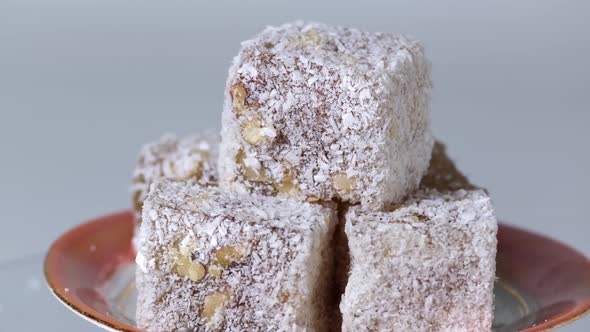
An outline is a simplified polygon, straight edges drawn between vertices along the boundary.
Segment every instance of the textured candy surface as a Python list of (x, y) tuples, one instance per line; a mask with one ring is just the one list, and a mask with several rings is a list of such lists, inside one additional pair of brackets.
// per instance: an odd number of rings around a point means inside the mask
[(146, 144), (141, 148), (133, 175), (131, 190), (136, 220), (139, 221), (141, 216), (141, 207), (148, 194), (151, 183), (158, 179), (163, 178), (174, 180), (181, 180), (196, 179), (202, 185), (217, 184), (217, 167), (219, 144), (220, 139), (218, 134), (210, 130), (204, 133), (180, 137), (170, 134), (165, 135), (157, 141)]
[(422, 188), (404, 203), (391, 207), (391, 211), (383, 212), (366, 211), (357, 206), (350, 208), (346, 214), (346, 228), (351, 260), (350, 276), (340, 307), (343, 317), (343, 331), (371, 330), (376, 331), (490, 331), (493, 317), (493, 287), (495, 276), (495, 265), (497, 224), (490, 198), (485, 191), (472, 186), (446, 155), (443, 144), (436, 143), (429, 172), (422, 182)]
[(399, 34), (362, 32), (354, 29), (296, 22), (266, 29), (251, 40), (245, 41), (229, 72), (222, 124), (222, 141), (219, 165), (221, 186), (234, 191), (284, 195), (307, 201), (339, 199), (351, 203), (362, 203), (365, 208), (374, 210), (401, 199), (417, 188), (428, 166), (433, 143), (430, 125), (430, 65), (419, 42)]
[(330, 245), (337, 219), (333, 206), (297, 202), (283, 198), (243, 195), (223, 191), (215, 187), (203, 187), (193, 182), (175, 182), (163, 180), (154, 184), (144, 205), (139, 245), (137, 286), (139, 295), (137, 317), (139, 326), (149, 331), (211, 331), (215, 330), (236, 331), (270, 330), (275, 331), (326, 331), (332, 312), (329, 302), (329, 293), (332, 277), (333, 259)]

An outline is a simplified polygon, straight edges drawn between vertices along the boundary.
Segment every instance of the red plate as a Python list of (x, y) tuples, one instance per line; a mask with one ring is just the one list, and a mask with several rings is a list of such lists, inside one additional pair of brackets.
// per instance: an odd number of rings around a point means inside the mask
[[(590, 310), (590, 261), (571, 248), (554, 240), (507, 225), (500, 225), (498, 236), (497, 272), (499, 278), (495, 288), (495, 309), (494, 330), (499, 332), (518, 331), (534, 332), (561, 326), (579, 318)], [(99, 218), (80, 225), (61, 236), (50, 248), (45, 261), (45, 276), (49, 288), (59, 300), (75, 313), (95, 324), (112, 331), (139, 331), (135, 325), (134, 251), (131, 245), (134, 224), (131, 212), (124, 212)]]

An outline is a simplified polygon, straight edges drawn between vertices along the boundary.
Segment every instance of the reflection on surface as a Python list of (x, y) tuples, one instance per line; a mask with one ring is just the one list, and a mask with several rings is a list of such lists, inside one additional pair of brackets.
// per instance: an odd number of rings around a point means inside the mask
[(107, 305), (110, 309), (111, 315), (120, 321), (132, 326), (135, 326), (135, 316), (137, 292), (135, 286), (135, 263), (131, 263), (123, 266), (114, 273), (110, 279), (98, 290), (103, 296)]
[(493, 327), (493, 331), (498, 332), (508, 332), (517, 331), (531, 326), (535, 323), (537, 315), (537, 305), (529, 295), (515, 287), (502, 280), (498, 280), (495, 285), (494, 291), (495, 299), (495, 307)]

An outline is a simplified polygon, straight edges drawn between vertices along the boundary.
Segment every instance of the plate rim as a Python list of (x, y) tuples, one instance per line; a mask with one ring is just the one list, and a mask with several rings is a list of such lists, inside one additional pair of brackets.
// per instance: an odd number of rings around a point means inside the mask
[[(52, 264), (57, 258), (57, 250), (64, 241), (67, 241), (76, 231), (86, 227), (103, 222), (107, 219), (118, 219), (131, 218), (133, 212), (130, 210), (125, 210), (99, 216), (74, 226), (54, 240), (49, 248), (44, 260), (43, 269), (45, 282), (47, 287), (57, 300), (72, 312), (95, 325), (110, 331), (135, 332), (142, 332), (136, 327), (132, 326), (100, 313), (83, 303), (74, 303), (67, 291), (62, 287), (56, 283), (59, 278), (55, 278), (50, 271)], [(535, 332), (552, 330), (571, 323), (584, 317), (590, 313), (590, 300), (588, 302), (569, 313), (519, 331), (520, 332)], [(590, 259), (579, 251), (567, 244), (534, 231), (530, 231), (520, 227), (507, 223), (499, 222), (498, 226), (506, 229), (506, 230), (529, 234), (543, 241), (551, 243), (558, 246), (564, 251), (578, 256), (584, 259), (590, 268)]]
[[(520, 332), (537, 332), (554, 330), (569, 324), (582, 318), (589, 314), (590, 314), (590, 299), (582, 306), (564, 315), (556, 317), (552, 319), (536, 325), (517, 331)], [(590, 259), (578, 250), (571, 246), (563, 242), (535, 231), (531, 231), (509, 223), (503, 222), (498, 222), (498, 226), (510, 231), (515, 232), (524, 233), (534, 237), (545, 242), (549, 242), (553, 245), (560, 247), (565, 252), (575, 255), (584, 260), (590, 270)]]
[(74, 304), (69, 295), (65, 289), (56, 284), (56, 278), (52, 278), (50, 270), (51, 263), (56, 259), (57, 249), (62, 243), (75, 233), (76, 230), (98, 223), (104, 222), (105, 219), (111, 219), (128, 218), (133, 215), (131, 210), (125, 210), (100, 216), (76, 225), (58, 237), (51, 245), (44, 259), (43, 270), (45, 282), (47, 287), (57, 300), (72, 312), (95, 325), (109, 331), (128, 332), (140, 332), (141, 330), (102, 314), (90, 308), (85, 303)]
[(80, 317), (96, 326), (108, 330), (106, 331), (122, 332), (120, 331), (127, 332), (130, 330), (123, 330), (116, 328), (111, 327), (109, 323), (103, 321), (97, 318), (92, 315), (79, 310), (76, 306), (72, 304), (55, 292), (47, 282), (46, 285), (50, 288), (51, 292), (57, 300), (61, 303), (68, 309), (79, 317)]

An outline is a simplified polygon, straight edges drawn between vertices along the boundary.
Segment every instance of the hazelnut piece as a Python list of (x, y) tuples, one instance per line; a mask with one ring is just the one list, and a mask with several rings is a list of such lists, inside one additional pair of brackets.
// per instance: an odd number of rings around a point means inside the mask
[(232, 111), (239, 115), (243, 113), (246, 109), (246, 105), (247, 91), (242, 83), (238, 82), (230, 87), (230, 92), (232, 99)]
[(214, 324), (213, 319), (218, 311), (223, 309), (230, 297), (230, 292), (226, 289), (214, 292), (209, 294), (205, 297), (202, 311), (201, 316), (210, 324)]
[(356, 189), (356, 178), (354, 177), (348, 177), (347, 173), (342, 172), (337, 174), (333, 177), (333, 186), (338, 192), (347, 193), (355, 189)]

